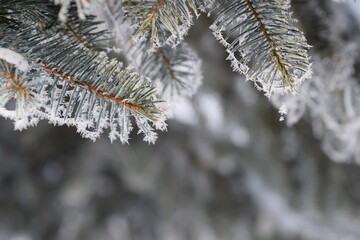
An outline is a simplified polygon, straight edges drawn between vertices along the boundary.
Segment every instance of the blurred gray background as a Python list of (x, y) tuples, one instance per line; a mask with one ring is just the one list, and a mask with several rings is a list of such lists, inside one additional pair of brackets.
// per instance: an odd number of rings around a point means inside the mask
[[(215, 39), (208, 28), (212, 20), (202, 16), (192, 28), (186, 40), (196, 49), (203, 62), (203, 84), (193, 98), (178, 105), (174, 119), (169, 120), (168, 132), (160, 133), (156, 145), (149, 145), (134, 133), (129, 145), (111, 144), (106, 135), (94, 143), (79, 136), (73, 128), (55, 127), (43, 122), (36, 127), (19, 132), (14, 131), (11, 121), (0, 118), (0, 240), (201, 240), (271, 240), (298, 240), (302, 239), (337, 240), (360, 240), (360, 167), (350, 159), (347, 163), (336, 163), (321, 149), (321, 140), (313, 134), (312, 120), (306, 116), (291, 128), (279, 120), (280, 115), (268, 99), (240, 75), (232, 72), (224, 49)], [(310, 54), (321, 54), (326, 57), (336, 50), (335, 38), (345, 44), (359, 40), (359, 29), (355, 13), (346, 4), (341, 5), (330, 0), (293, 0), (294, 13), (309, 42), (313, 47)], [(357, 76), (358, 61), (352, 66)]]

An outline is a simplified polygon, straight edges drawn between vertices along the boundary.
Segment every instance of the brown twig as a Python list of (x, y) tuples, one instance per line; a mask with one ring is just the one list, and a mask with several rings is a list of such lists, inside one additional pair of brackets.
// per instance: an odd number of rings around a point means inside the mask
[(149, 19), (152, 19), (158, 14), (159, 10), (164, 3), (165, 0), (159, 0), (154, 8), (153, 12), (149, 15)]
[(78, 34), (70, 24), (68, 21), (65, 25), (66, 27), (71, 33), (75, 38), (85, 49), (89, 50), (90, 48), (90, 46), (85, 43), (85, 42)]
[[(30, 97), (30, 95), (29, 90), (22, 86), (22, 81), (18, 79), (14, 78), (16, 77), (11, 74), (12, 73), (6, 72), (0, 72), (0, 75), (4, 76), (7, 80), (8, 78), (8, 84), (6, 87), (0, 88), (1, 89), (13, 89), (16, 93), (20, 94), (24, 94), (28, 100)], [(14, 97), (16, 97), (15, 95)]]
[(101, 89), (97, 89), (89, 84), (76, 78), (75, 77), (68, 74), (64, 74), (62, 71), (54, 69), (55, 68), (45, 64), (43, 64), (39, 66), (44, 69), (49, 73), (50, 73), (59, 78), (75, 86), (79, 87), (96, 95), (100, 98), (106, 99), (116, 103), (131, 111), (137, 110), (138, 111), (147, 112), (140, 106), (142, 105), (138, 104), (126, 102), (124, 98), (117, 98), (112, 94), (107, 93), (103, 90)]

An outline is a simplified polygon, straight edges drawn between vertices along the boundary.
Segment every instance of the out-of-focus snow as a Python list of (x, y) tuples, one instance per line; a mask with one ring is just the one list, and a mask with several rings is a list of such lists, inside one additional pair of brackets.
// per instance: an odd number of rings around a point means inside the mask
[(349, 6), (348, 7), (353, 14), (357, 19), (360, 23), (360, 1), (359, 1), (351, 0), (353, 1), (348, 1), (345, 3)]
[(198, 98), (200, 109), (200, 110), (205, 118), (205, 121), (210, 130), (215, 133), (219, 133), (222, 132), (222, 128), (224, 125), (224, 120), (223, 115), (224, 117), (223, 109), (220, 97), (217, 94), (213, 93), (210, 93), (206, 94), (201, 94)]
[(188, 99), (182, 99), (182, 100), (177, 102), (172, 111), (174, 112), (174, 118), (182, 123), (192, 125), (196, 124), (198, 122), (198, 118), (196, 114), (192, 104), (190, 100)]
[(11, 240), (31, 240), (31, 239), (28, 235), (22, 234), (16, 234), (18, 235), (14, 235), (14, 236), (9, 239)]

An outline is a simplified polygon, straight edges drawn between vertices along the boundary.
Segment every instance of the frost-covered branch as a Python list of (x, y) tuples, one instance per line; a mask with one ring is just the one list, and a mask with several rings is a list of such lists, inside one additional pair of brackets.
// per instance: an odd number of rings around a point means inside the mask
[[(0, 40), (1, 45), (8, 49), (15, 49), (31, 62), (31, 73), (23, 72), (23, 74), (38, 75), (42, 83), (33, 89), (34, 99), (40, 98), (41, 105), (32, 104), (35, 110), (31, 112), (31, 117), (43, 119), (47, 119), (51, 122), (57, 124), (75, 125), (83, 136), (93, 139), (97, 138), (103, 130), (109, 128), (111, 140), (119, 139), (123, 142), (127, 142), (132, 128), (129, 117), (134, 116), (140, 132), (144, 132), (146, 142), (154, 142), (156, 136), (150, 123), (154, 123), (156, 128), (164, 129), (164, 125), (158, 123), (164, 121), (163, 112), (155, 105), (159, 102), (155, 94), (156, 90), (147, 79), (128, 68), (124, 68), (120, 62), (114, 59), (110, 60), (105, 53), (97, 50), (94, 44), (98, 41), (103, 32), (94, 32), (97, 24), (90, 18), (85, 21), (79, 22), (69, 18), (67, 23), (63, 24), (59, 23), (56, 15), (51, 14), (54, 9), (52, 4), (43, 5), (36, 13), (41, 17), (41, 25), (31, 16), (35, 13), (26, 10), (18, 0), (18, 10), (22, 14), (12, 14), (8, 16), (18, 24), (10, 25), (3, 24), (3, 36)], [(2, 107), (5, 107), (5, 100)]]
[(95, 10), (99, 18), (107, 23), (108, 29), (111, 29), (111, 33), (121, 53), (129, 64), (142, 74), (152, 80), (160, 91), (161, 97), (170, 100), (176, 100), (185, 96), (190, 96), (194, 94), (200, 84), (202, 77), (201, 62), (194, 49), (193, 49), (185, 43), (181, 43), (175, 48), (166, 45), (153, 49), (153, 51), (149, 51), (150, 45), (150, 41), (134, 41), (131, 37), (135, 34), (136, 30), (132, 25), (132, 21), (124, 17), (121, 2), (109, 2), (102, 12), (99, 11), (100, 5), (95, 4)]
[(221, 0), (209, 12), (216, 15), (216, 19), (211, 28), (214, 32), (214, 34), (227, 49), (232, 65), (235, 70), (244, 74), (248, 80), (254, 81), (256, 86), (268, 95), (274, 93), (293, 92), (298, 85), (305, 79), (310, 77), (311, 73), (311, 67), (307, 53), (308, 46), (302, 32), (294, 25), (294, 20), (291, 16), (290, 9), (290, 2), (286, 0), (254, 1), (253, 0)]
[(157, 48), (162, 46), (166, 43), (177, 45), (183, 38), (192, 23), (193, 14), (197, 14), (196, 0), (178, 0), (174, 1), (166, 0), (148, 0), (144, 1), (130, 0), (124, 0), (124, 9), (127, 17), (136, 19), (134, 23), (139, 26), (133, 36), (138, 39), (149, 35), (151, 46), (151, 48)]

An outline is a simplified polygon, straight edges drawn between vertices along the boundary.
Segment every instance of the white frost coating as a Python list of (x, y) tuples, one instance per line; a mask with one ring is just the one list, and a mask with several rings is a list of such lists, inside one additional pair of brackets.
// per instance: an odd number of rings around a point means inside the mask
[(279, 111), (280, 115), (281, 115), (279, 120), (282, 121), (286, 120), (285, 119), (285, 115), (287, 115), (288, 111), (288, 107), (287, 109), (286, 104), (283, 103), (281, 107), (280, 106)]
[(24, 72), (25, 72), (29, 69), (29, 65), (26, 59), (20, 54), (12, 50), (5, 48), (1, 48), (0, 46), (0, 59), (2, 59), (9, 63), (13, 64), (20, 70)]
[(279, 113), (282, 115), (286, 115), (288, 112), (288, 108), (287, 110), (286, 104), (283, 104), (279, 109)]

